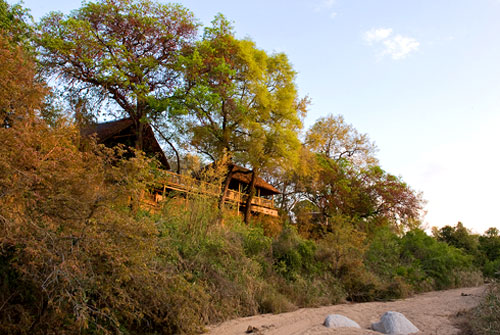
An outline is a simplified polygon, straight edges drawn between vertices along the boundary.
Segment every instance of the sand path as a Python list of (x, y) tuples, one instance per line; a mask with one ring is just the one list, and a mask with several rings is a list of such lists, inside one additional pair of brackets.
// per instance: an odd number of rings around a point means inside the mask
[[(315, 308), (305, 308), (292, 312), (274, 315), (266, 314), (232, 320), (208, 328), (208, 335), (244, 335), (249, 325), (259, 328), (258, 334), (267, 335), (306, 335), (341, 334), (349, 335), (362, 334), (381, 334), (368, 329), (372, 322), (378, 322), (382, 314), (389, 310), (401, 312), (421, 330), (420, 334), (428, 334), (445, 335), (458, 334), (459, 330), (455, 327), (453, 318), (460, 311), (469, 309), (478, 304), (486, 286), (470, 288), (465, 288), (424, 293), (407, 299), (387, 302), (351, 303)], [(349, 317), (360, 325), (363, 329), (329, 329), (321, 325), (328, 314), (339, 314)]]

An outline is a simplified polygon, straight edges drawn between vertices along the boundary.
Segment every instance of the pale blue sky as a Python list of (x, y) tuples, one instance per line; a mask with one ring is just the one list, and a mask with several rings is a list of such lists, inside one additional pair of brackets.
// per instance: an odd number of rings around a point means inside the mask
[[(208, 24), (217, 12), (221, 12), (233, 22), (239, 37), (251, 37), (262, 50), (286, 52), (298, 75), (297, 82), (301, 95), (307, 95), (313, 100), (305, 125), (311, 125), (318, 117), (332, 114), (341, 114), (360, 131), (367, 133), (379, 148), (378, 157), (384, 169), (403, 178), (414, 188), (423, 192), (428, 201), (425, 222), (430, 226), (455, 225), (459, 220), (474, 231), (481, 233), (490, 226), (500, 227), (500, 219), (496, 213), (499, 203), (500, 179), (496, 173), (499, 165), (500, 119), (500, 0), (266, 0), (241, 1), (233, 0), (186, 0), (178, 2), (192, 10), (201, 23)], [(25, 0), (24, 4), (37, 19), (53, 9), (67, 12), (80, 6), (80, 0)]]

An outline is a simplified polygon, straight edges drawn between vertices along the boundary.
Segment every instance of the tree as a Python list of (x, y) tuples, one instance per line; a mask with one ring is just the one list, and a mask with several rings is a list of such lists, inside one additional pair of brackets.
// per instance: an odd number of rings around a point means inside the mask
[(376, 151), (376, 146), (371, 142), (366, 134), (361, 134), (351, 125), (346, 123), (342, 115), (337, 116), (329, 115), (329, 116), (318, 119), (314, 124), (307, 132), (305, 141), (305, 145), (310, 151), (322, 154), (329, 158), (337, 161), (341, 159), (346, 159), (358, 166), (378, 163), (374, 155)]
[(36, 66), (32, 57), (28, 55), (24, 48), (13, 44), (12, 40), (7, 36), (2, 33), (0, 36), (0, 127), (6, 128), (12, 127), (14, 123), (32, 118), (36, 110), (43, 106), (43, 99), (47, 91), (45, 84), (37, 79)]
[(455, 227), (449, 226), (445, 226), (441, 228), (435, 236), (438, 241), (445, 242), (449, 245), (463, 250), (469, 254), (475, 255), (477, 253), (478, 245), (478, 241), (477, 237), (471, 234), (465, 227), (462, 222), (458, 222)]
[[(315, 212), (308, 220), (316, 221), (333, 229), (333, 222), (349, 222), (361, 231), (370, 232), (374, 227), (388, 225), (400, 232), (410, 227), (418, 225), (422, 203), (420, 196), (399, 178), (386, 172), (377, 165), (377, 160), (373, 155), (375, 148), (366, 135), (359, 134), (351, 125), (346, 124), (342, 117), (329, 116), (318, 120), (307, 132), (301, 156), (301, 165), (291, 168), (285, 177), (283, 184), (284, 199), (281, 206), (287, 206), (288, 196), (293, 204), (306, 199), (314, 205)], [(301, 213), (301, 220), (308, 217)], [(307, 222), (300, 222), (304, 226), (308, 226)]]
[(0, 33), (13, 45), (20, 45), (27, 50), (31, 50), (30, 42), (32, 37), (32, 27), (28, 22), (32, 20), (28, 10), (24, 8), (19, 4), (14, 5), (10, 5), (3, 0), (0, 0)]
[[(300, 113), (305, 113), (306, 101), (298, 99), (294, 82), (295, 73), (284, 54), (268, 55), (265, 51), (258, 49), (252, 41), (236, 39), (230, 23), (220, 14), (212, 23), (212, 27), (206, 28), (203, 38), (190, 53), (183, 58), (186, 82), (183, 98), (178, 107), (186, 111), (182, 121), (191, 144), (197, 151), (215, 161), (226, 160), (242, 164), (251, 168), (252, 178), (245, 217), (247, 222), (254, 190), (255, 180), (262, 171), (273, 165), (282, 165), (286, 160), (295, 156), (299, 146), (297, 131), (301, 126)], [(223, 203), (225, 194), (231, 178), (231, 170), (225, 180), (220, 203)]]
[(372, 231), (374, 227), (388, 225), (400, 232), (418, 223), (421, 207), (420, 197), (405, 183), (401, 179), (386, 172), (378, 166), (371, 166), (358, 170), (349, 163), (344, 161), (335, 162), (324, 157), (317, 157), (320, 161), (318, 179), (306, 188), (306, 197), (318, 206), (326, 218), (332, 218), (337, 216), (346, 217), (359, 229), (366, 232)]
[(479, 248), (486, 257), (488, 261), (493, 262), (495, 261), (500, 262), (500, 238), (498, 229), (494, 227), (490, 227), (485, 233), (485, 234), (479, 237)]
[(137, 138), (136, 147), (142, 150), (144, 126), (156, 115), (167, 110), (168, 100), (179, 81), (179, 74), (176, 68), (177, 60), (181, 50), (189, 45), (195, 36), (197, 27), (192, 14), (180, 5), (158, 3), (151, 0), (100, 0), (94, 3), (86, 3), (79, 9), (66, 16), (59, 13), (52, 13), (41, 21), (38, 42), (40, 46), (41, 60), (51, 74), (56, 75), (74, 88), (81, 94), (89, 93), (115, 103), (121, 107), (123, 114), (127, 115), (134, 121)]
[(351, 125), (346, 123), (344, 119), (341, 115), (336, 116), (331, 115), (318, 119), (309, 129), (306, 134), (300, 154), (298, 165), (289, 166), (285, 171), (278, 171), (277, 184), (282, 192), (281, 207), (284, 211), (289, 212), (297, 202), (304, 200), (304, 196), (305, 188), (319, 178), (319, 172), (321, 168), (317, 159), (320, 155), (335, 164), (341, 160), (348, 162), (354, 167), (360, 168), (368, 165), (378, 163), (374, 155), (376, 151), (376, 146), (371, 142), (366, 134), (361, 134)]

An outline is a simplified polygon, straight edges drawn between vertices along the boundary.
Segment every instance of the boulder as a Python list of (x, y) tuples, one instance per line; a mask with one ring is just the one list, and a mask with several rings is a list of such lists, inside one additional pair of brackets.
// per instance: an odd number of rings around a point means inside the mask
[(326, 317), (326, 318), (324, 322), (324, 326), (328, 328), (338, 328), (343, 327), (356, 328), (360, 328), (360, 326), (354, 321), (342, 315), (336, 314), (331, 314)]
[(388, 311), (381, 318), (380, 322), (372, 324), (372, 329), (379, 332), (386, 334), (396, 334), (400, 335), (413, 334), (419, 332), (419, 329), (412, 324), (404, 315), (398, 312)]

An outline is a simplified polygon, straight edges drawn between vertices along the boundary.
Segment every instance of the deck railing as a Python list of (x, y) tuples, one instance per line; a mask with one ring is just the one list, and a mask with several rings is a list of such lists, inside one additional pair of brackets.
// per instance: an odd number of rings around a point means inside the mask
[[(213, 196), (220, 196), (222, 190), (220, 186), (215, 184), (206, 182), (187, 176), (168, 171), (163, 171), (159, 183), (165, 188), (182, 192), (202, 194)], [(248, 198), (247, 194), (232, 190), (228, 190), (226, 194), (226, 201), (241, 204), (245, 204)], [(252, 200), (252, 205), (274, 209), (274, 201), (271, 199), (267, 199), (262, 197), (254, 196)]]

